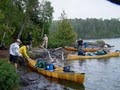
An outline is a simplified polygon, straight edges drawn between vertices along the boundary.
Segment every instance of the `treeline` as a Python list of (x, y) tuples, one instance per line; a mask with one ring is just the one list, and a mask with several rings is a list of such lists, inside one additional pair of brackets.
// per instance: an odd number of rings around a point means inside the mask
[[(113, 18), (109, 19), (102, 19), (90, 18), (92, 19), (88, 18), (86, 19), (69, 19), (69, 21), (73, 27), (73, 29), (77, 34), (77, 38), (81, 37), (85, 39), (89, 39), (104, 38), (113, 38), (120, 37), (120, 20), (118, 19)], [(53, 22), (50, 29), (51, 31), (55, 31), (56, 30), (57, 22), (59, 21), (53, 21)]]
[(0, 45), (1, 47), (3, 43), (4, 44), (9, 47), (12, 41), (12, 39), (20, 38), (22, 41), (22, 42), (26, 42), (27, 40), (27, 36), (28, 32), (32, 32), (34, 41), (33, 46), (41, 45), (43, 36), (46, 33), (49, 38), (49, 47), (54, 47), (63, 46), (67, 44), (69, 44), (76, 40), (76, 38), (78, 38), (80, 37), (84, 39), (104, 38), (109, 38), (120, 37), (120, 23), (119, 19), (114, 19), (114, 18), (110, 20), (106, 19), (68, 19), (66, 14), (63, 10), (63, 14), (62, 12), (58, 21), (53, 21), (53, 17), (54, 7), (51, 6), (51, 2), (50, 1), (42, 0), (43, 1), (35, 0), (1, 0), (0, 5)]
[(41, 43), (43, 36), (46, 32), (47, 36), (49, 33), (50, 24), (51, 24), (53, 16), (52, 15), (54, 11), (50, 1), (41, 0), (43, 1), (35, 0), (0, 0), (0, 47), (3, 43), (8, 46), (9, 46), (13, 39), (19, 38), (23, 41), (21, 42), (26, 42), (27, 40), (27, 36), (28, 32), (32, 32), (34, 40), (34, 44), (38, 45), (39, 44)]
[[(21, 39), (22, 43), (26, 42), (28, 41), (27, 37), (29, 32), (32, 32), (33, 40), (33, 46), (37, 46), (41, 44), (42, 42), (43, 35), (46, 34), (49, 38), (49, 48), (54, 47), (63, 46), (72, 42), (76, 39), (76, 35), (69, 21), (66, 17), (66, 16), (65, 12), (61, 13), (61, 20), (59, 20), (57, 25), (54, 27), (58, 28), (56, 30), (56, 32), (52, 33), (49, 30), (53, 19), (53, 15), (54, 9), (51, 5), (51, 3), (50, 1), (42, 0), (43, 1), (35, 0), (1, 0), (0, 5), (0, 47), (4, 46), (2, 45), (9, 47), (9, 46), (12, 42), (14, 40), (18, 38)], [(69, 36), (68, 34), (69, 32)]]

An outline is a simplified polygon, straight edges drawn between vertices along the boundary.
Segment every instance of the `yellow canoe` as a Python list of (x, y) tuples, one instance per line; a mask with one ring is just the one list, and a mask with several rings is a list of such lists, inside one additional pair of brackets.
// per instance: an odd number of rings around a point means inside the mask
[(36, 62), (35, 60), (30, 60), (32, 59), (28, 60), (28, 62), (27, 62), (29, 67), (30, 67), (35, 70), (39, 73), (47, 76), (59, 79), (62, 79), (76, 82), (82, 84), (84, 83), (85, 74), (83, 73), (79, 73), (67, 72), (63, 72), (63, 68), (59, 68), (55, 67), (57, 68), (53, 71), (46, 70), (41, 68), (38, 68), (35, 66)]
[(116, 57), (120, 56), (120, 52), (113, 52), (103, 55), (90, 56), (86, 55), (86, 56), (75, 55), (71, 54), (67, 55), (67, 58), (65, 59), (70, 60), (77, 60), (81, 59), (79, 60), (90, 59), (100, 59), (105, 58)]
[[(95, 51), (102, 49), (100, 48), (83, 48), (82, 50), (86, 52), (97, 52)], [(65, 46), (64, 49), (70, 51), (78, 51), (78, 49), (73, 47)]]

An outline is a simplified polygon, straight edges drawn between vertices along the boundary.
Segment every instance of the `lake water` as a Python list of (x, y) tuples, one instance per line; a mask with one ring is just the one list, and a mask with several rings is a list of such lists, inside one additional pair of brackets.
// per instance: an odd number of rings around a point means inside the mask
[[(69, 63), (72, 67), (73, 65), (74, 71), (79, 72), (85, 73), (85, 80), (83, 85), (85, 86), (82, 88), (82, 86), (78, 86), (78, 88), (80, 88), (81, 87), (82, 89), (77, 89), (73, 88), (73, 90), (120, 90), (120, 57), (112, 57), (114, 58), (104, 59), (99, 59), (101, 60), (95, 59), (87, 59), (82, 61), (80, 60), (70, 60), (66, 62)], [(117, 39), (100, 39), (111, 45), (112, 45), (116, 46), (114, 47), (110, 50), (120, 50), (120, 38), (115, 38)], [(95, 40), (84, 40), (87, 41), (97, 41)], [(75, 83), (74, 85), (76, 85)]]

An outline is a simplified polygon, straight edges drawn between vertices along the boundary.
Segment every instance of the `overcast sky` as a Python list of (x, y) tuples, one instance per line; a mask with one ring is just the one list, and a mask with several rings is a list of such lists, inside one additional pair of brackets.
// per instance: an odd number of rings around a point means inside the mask
[(70, 19), (79, 18), (83, 18), (81, 19), (90, 18), (101, 18), (105, 19), (116, 18), (120, 18), (120, 6), (117, 5), (109, 2), (106, 0), (49, 0), (47, 1), (51, 1), (52, 6), (54, 7), (54, 11), (53, 15), (54, 19), (55, 20), (59, 18), (63, 10), (66, 12), (67, 16), (67, 18), (72, 18)]

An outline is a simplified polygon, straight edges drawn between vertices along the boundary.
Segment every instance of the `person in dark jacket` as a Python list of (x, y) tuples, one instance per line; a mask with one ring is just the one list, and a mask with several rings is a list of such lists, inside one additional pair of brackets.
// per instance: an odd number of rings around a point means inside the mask
[(80, 47), (81, 49), (83, 45), (83, 41), (80, 37), (77, 41), (78, 46), (78, 50)]
[(78, 51), (78, 55), (82, 55), (85, 56), (87, 54), (80, 48)]

